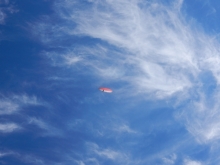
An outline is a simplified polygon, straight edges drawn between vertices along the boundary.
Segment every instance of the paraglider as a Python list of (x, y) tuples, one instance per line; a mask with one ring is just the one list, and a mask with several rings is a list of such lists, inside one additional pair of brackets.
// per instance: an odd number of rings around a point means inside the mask
[(112, 93), (112, 89), (104, 87), (100, 87), (99, 90), (103, 92), (110, 93)]

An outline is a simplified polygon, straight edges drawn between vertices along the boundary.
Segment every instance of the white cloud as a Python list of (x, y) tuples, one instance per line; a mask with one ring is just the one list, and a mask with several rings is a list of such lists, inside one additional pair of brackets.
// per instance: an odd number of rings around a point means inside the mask
[[(67, 24), (63, 24), (55, 30), (57, 35), (67, 34), (72, 35), (82, 35), (100, 39), (109, 43), (120, 51), (116, 51), (105, 46), (101, 45), (91, 47), (87, 46), (71, 49), (67, 48), (67, 53), (62, 54), (62, 58), (54, 56), (59, 59), (63, 58), (67, 59), (67, 65), (81, 61), (84, 66), (92, 68), (100, 75), (111, 73), (108, 77), (115, 76), (114, 72), (121, 72), (117, 77), (122, 76), (122, 80), (129, 82), (132, 86), (140, 91), (155, 91), (163, 93), (164, 97), (172, 94), (178, 91), (182, 91), (193, 86), (194, 81), (201, 70), (204, 70), (204, 66), (210, 66), (205, 70), (211, 70), (217, 75), (219, 69), (218, 65), (219, 61), (218, 52), (219, 52), (218, 45), (211, 37), (205, 35), (197, 30), (191, 30), (190, 25), (185, 22), (180, 13), (176, 9), (176, 4), (181, 7), (183, 0), (175, 1), (174, 6), (168, 7), (156, 2), (146, 3), (139, 1), (127, 1), (123, 0), (117, 1), (91, 1), (92, 5), (84, 10), (77, 9), (77, 7), (82, 7), (75, 1), (67, 1), (57, 3), (56, 8), (60, 15), (65, 19)], [(68, 14), (60, 12), (63, 7)], [(77, 24), (76, 28), (72, 28), (68, 25), (73, 25)], [(39, 33), (43, 34), (44, 30), (40, 30)], [(48, 27), (45, 23), (43, 27)]]
[(14, 153), (15, 152), (11, 152), (9, 151), (10, 152), (4, 151), (0, 151), (0, 158), (10, 155), (13, 155)]
[[(79, 56), (73, 55), (72, 58), (75, 64), (75, 57), (79, 62), (78, 58), (84, 59), (80, 63), (86, 67), (94, 70), (92, 71), (104, 79), (119, 80), (128, 83), (131, 90), (135, 93), (153, 94), (158, 98), (163, 98), (174, 94), (178, 92), (186, 90), (192, 86), (191, 76), (195, 75), (199, 70), (198, 63), (195, 59), (196, 55), (193, 48), (196, 44), (194, 36), (195, 36), (179, 17), (180, 15), (178, 11), (171, 7), (169, 8), (158, 3), (154, 2), (152, 4), (139, 1), (127, 1), (123, 0), (117, 1), (91, 1), (92, 5), (84, 10), (77, 10), (76, 6), (83, 8), (76, 1), (72, 2), (67, 0), (63, 3), (61, 2), (57, 3), (57, 11), (63, 7), (68, 13), (68, 15), (60, 14), (66, 20), (68, 25), (77, 24), (76, 29), (63, 25), (66, 33), (70, 35), (82, 35), (89, 36), (93, 38), (98, 38), (107, 42), (119, 50), (118, 52), (103, 45), (94, 46), (89, 48), (82, 47), (77, 49), (67, 50), (77, 52)], [(177, 6), (180, 7), (183, 1), (178, 1)], [(71, 58), (68, 54), (67, 58)]]
[(178, 114), (177, 118), (182, 119), (183, 119), (187, 129), (192, 135), (194, 135), (198, 142), (203, 143), (209, 143), (220, 139), (220, 120), (219, 113), (220, 105), (218, 101), (220, 95), (219, 90), (215, 91), (211, 96), (207, 96), (203, 94), (205, 93), (200, 94), (198, 99), (194, 101), (191, 101), (191, 102), (188, 106), (183, 109), (181, 113)]
[[(89, 6), (82, 6), (80, 1), (62, 0), (55, 2), (55, 11), (67, 22), (52, 28), (53, 35), (49, 36), (48, 30), (52, 26), (45, 23), (39, 23), (38, 32), (35, 28), (35, 33), (39, 33), (42, 41), (52, 47), (57, 45), (57, 38), (76, 36), (80, 37), (85, 36), (95, 39), (99, 39), (99, 42), (86, 46), (77, 45), (77, 47), (60, 46), (64, 53), (56, 53), (50, 52), (44, 53), (50, 57), (53, 64), (57, 66), (72, 67), (83, 66), (82, 74), (88, 70), (88, 74), (100, 76), (100, 78), (109, 82), (117, 82), (122, 84), (126, 84), (123, 89), (118, 90), (123, 92), (123, 96), (145, 96), (137, 98), (152, 99), (167, 99), (174, 96), (184, 105), (183, 111), (178, 115), (178, 119), (184, 123), (187, 129), (198, 141), (203, 143), (217, 141), (220, 137), (219, 116), (220, 116), (218, 100), (220, 93), (218, 89), (220, 82), (220, 47), (219, 42), (215, 40), (215, 37), (204, 34), (202, 30), (197, 29), (195, 22), (185, 21), (180, 12), (184, 0), (178, 0), (169, 6), (167, 6), (156, 1), (149, 2), (138, 0), (100, 0), (90, 1)], [(209, 71), (213, 77), (213, 82), (215, 85), (215, 97), (209, 97), (204, 89), (205, 82), (200, 76)], [(121, 131), (125, 131), (129, 132), (129, 128), (121, 127)], [(210, 103), (214, 105), (210, 107)]]
[(164, 164), (167, 165), (171, 165), (175, 164), (176, 158), (177, 160), (177, 155), (175, 154), (171, 154), (170, 156), (162, 158)]
[(38, 99), (34, 96), (31, 97), (26, 95), (12, 95), (8, 97), (2, 95), (2, 97), (0, 99), (0, 115), (2, 115), (7, 114), (7, 115), (15, 113), (22, 109), (22, 107), (27, 106), (36, 105), (34, 106), (45, 105), (47, 104), (43, 102)]
[(33, 124), (46, 131), (45, 133), (41, 133), (41, 136), (61, 136), (63, 135), (62, 131), (61, 131), (58, 129), (47, 123), (42, 120), (35, 118), (30, 118), (28, 122), (29, 124)]
[(5, 114), (11, 114), (17, 111), (19, 107), (19, 105), (16, 105), (18, 104), (12, 102), (8, 100), (0, 100), (0, 115)]
[(41, 158), (41, 157), (35, 155), (29, 154), (24, 154), (16, 153), (16, 157), (22, 161), (23, 162), (28, 164), (39, 165), (44, 165), (49, 164), (52, 162), (47, 162), (46, 160)]
[(79, 165), (86, 165), (81, 161), (77, 161), (75, 162)]
[(202, 165), (202, 163), (201, 162), (188, 159), (185, 159), (184, 161), (184, 165)]
[(5, 19), (6, 19), (8, 14), (10, 14), (18, 12), (17, 8), (16, 10), (15, 7), (12, 5), (11, 5), (9, 0), (0, 0), (0, 5), (2, 5), (0, 8), (0, 24), (4, 24), (5, 23)]
[(76, 63), (81, 61), (81, 58), (80, 57), (76, 57), (69, 55), (68, 57), (67, 55), (63, 58), (65, 58), (66, 62), (67, 65), (71, 65), (76, 64)]
[(131, 129), (128, 125), (124, 124), (123, 125), (119, 125), (115, 126), (114, 130), (120, 133), (133, 133), (133, 134), (137, 133), (135, 130)]
[(129, 159), (127, 155), (126, 154), (119, 151), (116, 151), (112, 149), (108, 148), (103, 148), (99, 147), (96, 143), (88, 143), (86, 144), (88, 149), (89, 155), (88, 155), (89, 157), (93, 155), (96, 155), (100, 157), (100, 158), (109, 159), (115, 162), (119, 162), (124, 164), (124, 163), (128, 162), (128, 158)]
[(13, 95), (12, 99), (17, 102), (21, 104), (22, 105), (45, 105), (45, 103), (41, 101), (35, 96), (28, 96), (24, 94), (22, 95)]
[[(209, 106), (206, 102), (207, 97), (196, 103), (197, 98), (208, 94), (200, 85), (206, 83), (200, 76), (208, 71), (213, 75), (213, 83), (220, 84), (220, 53), (219, 44), (213, 36), (209, 36), (205, 34), (200, 30), (196, 28), (196, 23), (184, 20), (180, 12), (183, 2), (182, 0), (173, 1), (174, 3), (169, 6), (167, 6), (156, 1), (147, 2), (138, 0), (108, 0), (104, 1), (98, 0), (94, 1), (90, 1), (90, 6), (82, 6), (76, 1), (65, 0), (56, 4), (56, 9), (62, 18), (66, 20), (67, 25), (62, 25), (68, 35), (87, 36), (93, 38), (97, 38), (105, 43), (86, 47), (84, 46), (72, 49), (67, 48), (67, 52), (71, 51), (75, 53), (72, 58), (80, 58), (84, 60), (78, 62), (85, 67), (90, 68), (90, 74), (94, 73), (98, 75), (103, 79), (110, 81), (116, 81), (126, 84), (125, 90), (120, 89), (127, 95), (142, 95), (149, 99), (168, 99), (170, 96), (185, 97), (176, 99), (181, 101), (191, 100), (192, 104), (186, 105), (179, 119), (184, 122), (188, 131), (200, 142), (214, 141), (220, 138), (219, 117), (220, 113), (218, 111), (219, 107), (218, 103), (219, 89), (216, 93), (216, 98), (209, 99), (215, 106)], [(76, 29), (69, 25), (76, 25)], [(64, 8), (66, 13), (61, 12)]]
[[(24, 94), (25, 95), (13, 95), (13, 94), (9, 96), (0, 95), (0, 115), (14, 115), (18, 113), (23, 109), (28, 106), (34, 106), (45, 105), (47, 104), (42, 101), (41, 101), (34, 96), (31, 97)], [(17, 124), (13, 123), (13, 122), (10, 118), (9, 123), (0, 123), (0, 132), (4, 133), (8, 133), (16, 131), (23, 128), (23, 127)]]
[(6, 15), (1, 9), (0, 11), (0, 24), (3, 24), (5, 19)]
[(5, 133), (9, 133), (17, 130), (20, 129), (20, 126), (16, 125), (18, 124), (12, 123), (8, 123), (6, 124), (0, 124), (0, 132)]
[(98, 154), (100, 156), (106, 157), (106, 158), (114, 160), (121, 156), (120, 153), (117, 152), (109, 149), (105, 149), (101, 151), (95, 151), (97, 155)]

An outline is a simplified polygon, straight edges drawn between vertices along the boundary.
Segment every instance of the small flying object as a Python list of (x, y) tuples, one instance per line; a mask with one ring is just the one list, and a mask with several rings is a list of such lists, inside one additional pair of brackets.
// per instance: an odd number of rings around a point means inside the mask
[(103, 92), (110, 93), (112, 93), (112, 89), (104, 87), (100, 87), (99, 90)]

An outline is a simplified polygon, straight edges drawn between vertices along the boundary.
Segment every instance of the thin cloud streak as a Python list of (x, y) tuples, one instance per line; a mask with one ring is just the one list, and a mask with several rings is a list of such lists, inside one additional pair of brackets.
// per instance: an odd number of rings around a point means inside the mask
[(212, 96), (207, 96), (203, 94), (200, 94), (200, 96), (197, 100), (193, 101), (189, 104), (188, 103), (188, 107), (185, 107), (182, 112), (177, 115), (177, 118), (185, 120), (182, 122), (185, 123), (186, 127), (191, 134), (194, 135), (198, 142), (203, 143), (208, 143), (219, 140), (220, 138), (220, 128), (219, 123), (220, 125), (220, 120), (219, 113), (220, 105), (218, 101), (220, 96), (219, 89), (212, 94)]
[(136, 134), (137, 132), (129, 127), (128, 125), (124, 124), (116, 127), (115, 128), (114, 130), (120, 133), (129, 133)]
[(63, 136), (63, 135), (62, 131), (50, 125), (44, 121), (39, 119), (34, 118), (30, 118), (28, 123), (31, 124), (35, 125), (42, 129), (46, 131), (45, 133), (44, 133), (39, 134), (42, 136)]
[[(1, 94), (0, 103), (0, 116), (3, 115), (8, 115), (6, 116), (14, 115), (18, 115), (25, 107), (30, 106), (46, 106), (46, 103), (36, 98), (38, 97), (32, 96), (32, 97), (25, 95), (27, 94), (19, 95), (15, 95), (13, 94), (9, 96), (5, 96)], [(0, 132), (3, 133), (9, 133), (14, 132), (19, 130), (23, 130), (23, 126), (20, 125), (13, 122), (13, 120), (9, 119), (8, 123), (0, 123)]]
[(128, 164), (131, 163), (128, 157), (125, 153), (123, 153), (120, 151), (116, 151), (112, 149), (107, 148), (105, 149), (104, 149), (100, 147), (95, 143), (87, 142), (86, 145), (88, 149), (88, 160), (91, 156), (92, 158), (95, 154), (96, 155), (100, 157), (95, 161), (99, 162), (99, 158), (100, 160), (105, 159), (109, 160), (107, 159), (109, 159), (116, 163)]
[(34, 105), (35, 106), (45, 105), (46, 107), (46, 103), (45, 103), (42, 101), (41, 101), (34, 96), (31, 97), (24, 94), (25, 95), (12, 95), (8, 97), (1, 95), (0, 104), (0, 115), (9, 115), (17, 112), (23, 108), (23, 107), (28, 106)]

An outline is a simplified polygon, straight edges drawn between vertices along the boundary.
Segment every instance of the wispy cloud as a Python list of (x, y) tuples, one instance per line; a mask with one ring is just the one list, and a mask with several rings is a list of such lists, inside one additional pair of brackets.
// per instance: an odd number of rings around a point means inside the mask
[(113, 128), (113, 130), (117, 131), (115, 132), (124, 133), (129, 133), (136, 134), (137, 132), (129, 127), (128, 125), (124, 124), (122, 125), (118, 125)]
[(11, 153), (5, 152), (0, 152), (0, 157), (3, 157), (9, 155)]
[(20, 129), (22, 128), (18, 125), (14, 123), (7, 123), (5, 124), (0, 124), (0, 132), (5, 133), (9, 133), (15, 131), (19, 129)]
[(164, 164), (167, 165), (171, 165), (175, 164), (176, 158), (177, 160), (177, 155), (175, 154), (173, 154), (168, 157), (166, 157), (162, 158)]
[(202, 163), (198, 161), (187, 159), (184, 160), (184, 165), (202, 165)]
[(126, 154), (119, 151), (117, 151), (113, 149), (108, 148), (104, 148), (104, 149), (100, 147), (95, 143), (92, 143), (90, 142), (86, 144), (88, 149), (88, 153), (89, 155), (87, 156), (91, 156), (95, 155), (98, 156), (102, 159), (109, 159), (115, 162), (120, 163), (124, 163), (128, 162), (128, 156)]
[[(78, 1), (65, 0), (63, 1), (59, 0), (55, 2), (54, 8), (59, 18), (63, 19), (63, 23), (52, 28), (53, 35), (49, 35), (48, 31), (51, 25), (44, 22), (35, 27), (35, 33), (39, 33), (42, 41), (50, 47), (57, 46), (57, 38), (79, 38), (88, 37), (95, 42), (91, 44), (65, 45), (60, 42), (60, 46), (61, 52), (44, 52), (51, 60), (55, 66), (67, 67), (71, 67), (75, 68), (81, 66), (83, 73), (89, 70), (87, 74), (99, 76), (103, 80), (110, 82), (117, 82), (125, 85), (118, 91), (123, 91), (124, 96), (129, 96), (133, 95), (139, 98), (150, 99), (168, 99), (175, 96), (179, 105), (175, 106), (178, 120), (184, 124), (186, 128), (196, 139), (200, 143), (214, 142), (220, 138), (219, 118), (220, 114), (219, 109), (218, 99), (220, 95), (219, 89), (220, 79), (220, 45), (214, 36), (210, 36), (204, 33), (196, 23), (190, 20), (186, 21), (181, 13), (183, 0), (172, 1), (169, 5), (163, 4), (157, 1), (127, 0), (89, 0), (82, 4)], [(93, 144), (93, 150), (97, 155), (112, 159), (117, 157), (111, 150), (98, 148), (100, 147)], [(132, 132), (131, 128), (127, 126), (118, 127), (118, 131)], [(185, 164), (202, 164), (198, 162), (186, 159)], [(174, 159), (163, 159), (171, 164)], [(207, 86), (208, 81), (213, 83)], [(173, 106), (178, 103), (172, 102)]]
[(30, 118), (28, 123), (31, 124), (35, 125), (42, 129), (46, 131), (47, 132), (41, 133), (41, 136), (61, 136), (63, 135), (62, 131), (61, 131), (58, 129), (49, 124), (42, 120), (35, 118)]
[[(196, 27), (196, 23), (185, 20), (181, 13), (182, 0), (176, 1), (169, 6), (155, 1), (148, 2), (132, 0), (132, 1), (121, 0), (117, 1), (90, 1), (89, 6), (84, 6), (76, 1), (73, 2), (68, 0), (64, 2), (59, 1), (55, 6), (58, 13), (67, 22), (63, 25), (62, 32), (74, 36), (88, 36), (92, 38), (100, 39), (99, 43), (92, 46), (82, 46), (76, 49), (66, 48), (66, 52), (74, 52), (72, 57), (68, 54), (67, 58), (78, 62), (86, 67), (92, 69), (95, 74), (109, 81), (117, 80), (125, 84), (129, 90), (123, 90), (128, 95), (140, 95), (144, 94), (145, 98), (165, 99), (175, 95), (185, 102), (187, 99), (196, 101), (197, 96), (207, 95), (207, 91), (204, 90), (205, 81), (201, 75), (206, 75), (208, 70), (213, 77), (213, 83), (217, 86), (220, 82), (220, 69), (219, 44), (212, 36), (208, 36)], [(218, 139), (219, 135), (218, 118), (218, 106), (206, 108), (205, 100), (201, 100), (200, 107), (196, 108), (201, 110), (199, 113), (195, 112), (192, 118), (190, 112), (182, 114), (186, 127), (197, 139), (212, 140)], [(186, 105), (184, 111), (192, 111), (193, 106)], [(212, 98), (211, 102), (216, 102), (216, 99)], [(80, 57), (80, 61), (74, 59)]]
[(6, 19), (8, 14), (12, 14), (19, 11), (16, 9), (15, 8), (12, 4), (11, 5), (9, 0), (0, 0), (0, 6), (1, 4), (0, 11), (0, 24), (4, 24), (5, 23), (5, 19)]
[(11, 114), (17, 111), (19, 107), (19, 105), (16, 105), (18, 104), (12, 102), (8, 100), (1, 100), (0, 103), (0, 114)]
[(101, 122), (97, 124), (98, 126), (97, 128), (97, 126), (93, 128), (90, 127), (91, 124), (88, 124), (87, 126), (96, 136), (109, 137), (118, 137), (123, 138), (129, 136), (140, 136), (141, 133), (135, 129), (132, 128), (129, 124), (124, 121), (123, 121), (119, 118), (111, 116), (112, 117), (106, 116), (102, 116), (103, 120), (99, 121)]
[[(60, 13), (62, 17), (66, 20), (68, 25), (72, 25), (77, 24), (76, 28), (70, 28), (70, 26), (63, 25), (62, 31), (70, 35), (80, 35), (89, 36), (93, 38), (98, 38), (112, 45), (114, 49), (101, 45), (90, 47), (82, 47), (67, 50), (75, 53), (66, 57), (70, 61), (78, 62), (83, 65), (92, 69), (94, 73), (108, 79), (110, 78), (115, 79), (120, 78), (120, 81), (129, 83), (129, 87), (133, 89), (133, 93), (144, 93), (153, 94), (157, 97), (162, 98), (169, 96), (177, 92), (185, 90), (192, 87), (192, 76), (199, 71), (198, 63), (195, 59), (196, 56), (194, 48), (196, 42), (193, 34), (189, 28), (179, 17), (180, 15), (175, 6), (181, 7), (182, 1), (178, 1), (173, 7), (168, 7), (156, 2), (152, 3), (145, 3), (141, 1), (127, 1), (121, 0), (119, 1), (92, 1), (90, 7), (80, 6), (77, 1), (65, 1), (65, 3), (57, 3), (57, 10), (61, 11), (62, 6), (69, 14)], [(86, 10), (77, 10), (78, 7)]]
[[(46, 105), (46, 103), (36, 98), (38, 97), (33, 96), (29, 96), (25, 94), (21, 95), (17, 95), (11, 94), (10, 96), (6, 96), (2, 94), (0, 96), (0, 115), (5, 115), (9, 116), (12, 115), (16, 115), (20, 113), (25, 107), (32, 106), (39, 106)], [(10, 133), (19, 130), (23, 129), (23, 126), (22, 126), (18, 124), (14, 123), (14, 120), (10, 118), (6, 119), (8, 120), (7, 123), (0, 123), (0, 132), (3, 133)]]
[[(79, 62), (86, 67), (90, 67), (96, 73), (104, 78), (114, 77), (114, 79), (120, 77), (120, 81), (128, 82), (132, 88), (136, 89), (135, 91), (139, 93), (153, 93), (158, 97), (164, 97), (169, 96), (177, 92), (182, 91), (195, 86), (197, 82), (198, 74), (204, 70), (211, 70), (217, 80), (219, 68), (218, 44), (210, 37), (197, 30), (192, 30), (182, 17), (176, 6), (181, 7), (182, 1), (177, 1), (170, 7), (156, 2), (146, 3), (139, 1), (126, 1), (122, 0), (118, 1), (91, 1), (91, 7), (80, 6), (77, 1), (72, 2), (67, 0), (66, 1), (57, 3), (56, 8), (59, 14), (66, 20), (66, 24), (62, 24), (55, 33), (62, 36), (67, 35), (89, 36), (93, 38), (98, 38), (114, 46), (110, 48), (105, 44), (89, 46), (79, 46), (76, 48), (63, 47), (65, 52), (56, 56), (52, 52), (54, 62), (61, 64), (60, 59), (64, 58), (63, 62), (67, 65), (74, 64)], [(62, 13), (60, 9), (65, 9), (67, 14)], [(44, 34), (44, 30), (38, 30), (39, 33)], [(77, 10), (77, 7), (80, 7), (86, 10)], [(69, 25), (76, 25), (74, 29)], [(51, 25), (43, 24), (46, 27)], [(42, 36), (42, 41), (46, 38)], [(55, 42), (54, 38), (51, 42)]]
[(74, 161), (78, 164), (76, 165), (86, 165), (81, 161)]
[(37, 106), (41, 105), (45, 105), (47, 104), (42, 101), (41, 101), (34, 96), (31, 96), (31, 97), (24, 94), (25, 95), (12, 95), (8, 97), (3, 95), (1, 95), (0, 102), (0, 115), (7, 114), (12, 114), (17, 112), (22, 109), (22, 107), (34, 105)]
[(183, 119), (186, 126), (186, 127), (191, 134), (194, 135), (197, 140), (201, 143), (209, 143), (220, 139), (220, 128), (219, 123), (220, 125), (220, 120), (219, 113), (220, 105), (218, 101), (219, 96), (219, 92), (218, 90), (215, 92), (211, 94), (213, 95), (209, 96), (204, 95), (204, 93), (199, 95), (199, 99), (198, 97), (197, 100), (190, 102), (187, 107), (183, 107), (185, 108), (177, 115), (177, 118), (182, 119)]

